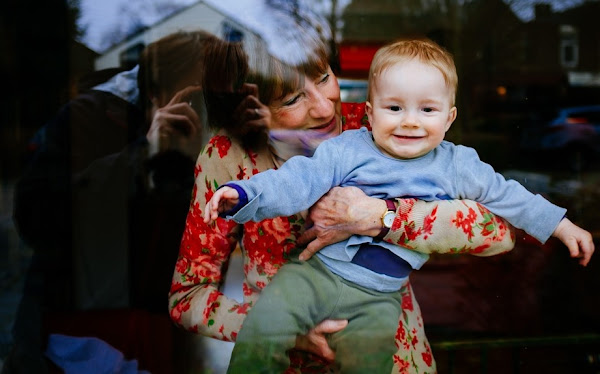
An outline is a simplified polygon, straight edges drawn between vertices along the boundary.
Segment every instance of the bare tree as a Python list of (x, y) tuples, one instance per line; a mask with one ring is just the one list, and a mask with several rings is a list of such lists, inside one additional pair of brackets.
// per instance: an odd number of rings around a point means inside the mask
[(111, 28), (107, 30), (102, 34), (100, 44), (103, 50), (122, 41), (128, 37), (133, 35), (145, 29), (156, 22), (174, 13), (186, 5), (176, 1), (170, 0), (128, 0), (121, 3), (119, 9), (117, 19), (114, 20)]

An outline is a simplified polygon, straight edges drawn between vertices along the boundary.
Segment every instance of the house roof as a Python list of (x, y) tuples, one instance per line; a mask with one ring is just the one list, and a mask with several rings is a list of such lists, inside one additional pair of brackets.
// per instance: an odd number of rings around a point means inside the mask
[(307, 58), (306, 48), (299, 48), (305, 46), (308, 41), (318, 39), (327, 40), (332, 36), (325, 19), (311, 11), (302, 0), (293, 2), (284, 0), (201, 0), (188, 5), (133, 35), (129, 36), (121, 42), (103, 52), (107, 53), (118, 48), (150, 29), (168, 21), (178, 15), (202, 4), (209, 7), (243, 27), (259, 36), (265, 43), (269, 52), (287, 62), (294, 63)]

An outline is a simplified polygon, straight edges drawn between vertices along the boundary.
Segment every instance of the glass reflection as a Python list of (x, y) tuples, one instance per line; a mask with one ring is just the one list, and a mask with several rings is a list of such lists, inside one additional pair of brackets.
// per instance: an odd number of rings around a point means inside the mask
[[(202, 141), (188, 142), (155, 133), (156, 145), (150, 152), (158, 154), (173, 147), (191, 148), (187, 155), (144, 165), (146, 155), (136, 159), (133, 140), (145, 137), (151, 125), (144, 109), (132, 107), (125, 122), (138, 122), (137, 130), (129, 131), (114, 120), (116, 136), (94, 134), (75, 148), (66, 145), (80, 134), (45, 125), (63, 105), (138, 64), (141, 51), (171, 30), (202, 28), (224, 40), (243, 43), (250, 70), (259, 65), (258, 56), (271, 55), (296, 66), (315, 48), (300, 47), (309, 39), (325, 40), (331, 54), (330, 65), (338, 77), (343, 101), (365, 101), (367, 68), (377, 47), (402, 37), (427, 36), (449, 49), (456, 59), (460, 80), (457, 99), (461, 112), (447, 138), (477, 149), (481, 157), (502, 173), (567, 208), (569, 218), (592, 232), (598, 242), (599, 158), (600, 71), (597, 20), (600, 4), (596, 1), (422, 1), (267, 1), (127, 2), (116, 17), (104, 17), (106, 41), (91, 49), (81, 42), (86, 30), (77, 30), (76, 18), (86, 19), (86, 1), (55, 1), (36, 4), (37, 12), (13, 5), (1, 17), (4, 26), (0, 32), (5, 48), (1, 62), (3, 82), (1, 193), (3, 272), (9, 317), (2, 328), (2, 359), (14, 344), (11, 331), (33, 248), (45, 247), (44, 256), (72, 258), (48, 269), (54, 275), (46, 285), (51, 292), (44, 296), (62, 308), (69, 304), (93, 305), (99, 300), (81, 296), (86, 293), (120, 294), (117, 306), (151, 302), (139, 274), (163, 261), (140, 248), (129, 254), (131, 243), (155, 241), (152, 235), (167, 236), (176, 253), (181, 234), (166, 234), (182, 229), (187, 211), (197, 149), (209, 139), (214, 129), (202, 126)], [(582, 271), (554, 240), (542, 245), (520, 232), (515, 250), (505, 256), (489, 259), (435, 256), (412, 279), (440, 372), (447, 371), (450, 359), (435, 343), (457, 337), (543, 337), (598, 332), (597, 259)], [(590, 348), (554, 342), (539, 348), (544, 356), (555, 354), (558, 365), (580, 365), (583, 371), (596, 364), (584, 360), (582, 351), (597, 355), (597, 344)], [(75, 265), (82, 257), (69, 257), (88, 230), (96, 235), (89, 245), (98, 248), (99, 261), (87, 261), (87, 267)], [(103, 176), (88, 171), (126, 148), (128, 156), (107, 161), (128, 164), (137, 171), (114, 175), (105, 167)], [(97, 152), (84, 160), (67, 156), (44, 160), (39, 154), (52, 138), (61, 140), (52, 151)], [(175, 84), (163, 97), (157, 94), (157, 109), (165, 106), (183, 88), (203, 81), (195, 75)], [(202, 90), (191, 98), (180, 94), (179, 104), (191, 103), (200, 122), (209, 122)], [(171, 194), (172, 200), (153, 200), (150, 204), (128, 198), (147, 188)], [(166, 295), (172, 265), (159, 267), (161, 274), (145, 279)], [(176, 210), (179, 223), (151, 220), (159, 209)], [(520, 370), (541, 371), (542, 362), (524, 354)], [(99, 110), (86, 125), (124, 111), (121, 106), (116, 112)], [(316, 9), (331, 27), (319, 26), (306, 9)], [(114, 277), (116, 287), (92, 275), (94, 269)], [(31, 175), (31, 164), (42, 162), (34, 182), (22, 182)], [(155, 298), (152, 308), (165, 313), (164, 298)], [(138, 179), (138, 171), (148, 166), (157, 170)], [(112, 191), (100, 183), (112, 180), (121, 186)], [(141, 220), (133, 227), (129, 220), (133, 208)], [(141, 253), (139, 267), (131, 270), (132, 258)], [(502, 362), (487, 371), (508, 372)], [(76, 122), (75, 112), (63, 118), (70, 126)], [(226, 112), (234, 111), (236, 106), (214, 104)], [(186, 180), (184, 188), (171, 180), (178, 176)], [(44, 268), (46, 262), (33, 261), (32, 269)], [(191, 61), (190, 48), (179, 61)], [(31, 189), (25, 196), (17, 181)], [(73, 281), (72, 276), (86, 277), (85, 283)], [(108, 252), (114, 252), (119, 259), (108, 260)], [(241, 84), (235, 82), (231, 91), (239, 91)], [(177, 130), (190, 134), (185, 124)], [(142, 291), (130, 291), (135, 283)], [(108, 21), (120, 19), (122, 26)], [(458, 353), (455, 363), (465, 359)], [(152, 100), (145, 107), (151, 113)], [(120, 239), (108, 242), (116, 234)]]

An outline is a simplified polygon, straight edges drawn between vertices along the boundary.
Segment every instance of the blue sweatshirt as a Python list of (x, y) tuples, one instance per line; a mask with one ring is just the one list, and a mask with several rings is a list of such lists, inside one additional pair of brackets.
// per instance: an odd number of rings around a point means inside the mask
[[(245, 190), (248, 202), (232, 216), (227, 217), (239, 223), (281, 216), (288, 216), (309, 208), (334, 186), (356, 186), (369, 196), (382, 199), (405, 197), (410, 197), (428, 201), (446, 199), (469, 199), (481, 203), (494, 213), (504, 218), (514, 226), (524, 230), (541, 242), (545, 242), (551, 235), (567, 211), (551, 203), (541, 196), (532, 194), (516, 181), (507, 180), (489, 165), (481, 161), (474, 149), (444, 141), (437, 147), (425, 155), (414, 159), (397, 159), (383, 154), (374, 143), (370, 132), (364, 128), (346, 131), (339, 136), (323, 142), (312, 157), (296, 156), (291, 158), (278, 169), (264, 171), (246, 180), (231, 182)], [(409, 263), (414, 269), (418, 269), (428, 260), (428, 255), (420, 253), (367, 236), (354, 235), (345, 241), (329, 245), (316, 254), (333, 273), (362, 286), (384, 292), (396, 291), (404, 285), (406, 279), (396, 278), (377, 273), (352, 263), (352, 259), (362, 244), (372, 244), (386, 248)]]

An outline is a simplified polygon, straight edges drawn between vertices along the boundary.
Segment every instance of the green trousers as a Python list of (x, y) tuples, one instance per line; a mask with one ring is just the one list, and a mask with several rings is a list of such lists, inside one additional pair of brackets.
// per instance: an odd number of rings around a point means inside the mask
[(312, 328), (325, 319), (346, 319), (350, 322), (345, 329), (330, 336), (329, 343), (336, 353), (336, 365), (341, 373), (390, 373), (393, 365), (393, 355), (397, 350), (395, 343), (395, 337), (401, 312), (401, 297), (399, 292), (384, 293), (364, 288), (347, 281), (328, 270), (315, 255), (306, 262), (294, 261), (285, 265), (275, 276), (267, 287), (262, 291), (258, 301), (249, 312), (238, 335), (230, 363), (228, 373), (281, 373), (289, 367), (289, 361), (286, 351), (294, 347), (297, 335), (306, 333)]

